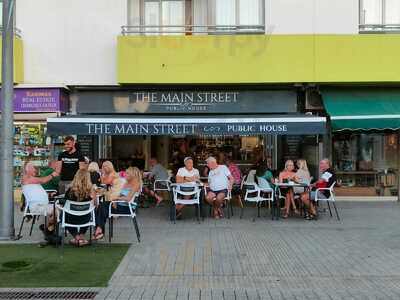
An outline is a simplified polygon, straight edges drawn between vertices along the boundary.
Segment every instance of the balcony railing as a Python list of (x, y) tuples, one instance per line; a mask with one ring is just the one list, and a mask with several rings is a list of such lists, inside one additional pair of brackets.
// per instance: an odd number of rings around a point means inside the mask
[(265, 34), (265, 25), (161, 25), (138, 25), (136, 26), (122, 26), (122, 35), (170, 35), (168, 34), (175, 35), (183, 34), (181, 35), (204, 34), (216, 35), (223, 34)]
[(400, 33), (400, 24), (360, 24), (359, 27), (359, 32), (362, 33)]

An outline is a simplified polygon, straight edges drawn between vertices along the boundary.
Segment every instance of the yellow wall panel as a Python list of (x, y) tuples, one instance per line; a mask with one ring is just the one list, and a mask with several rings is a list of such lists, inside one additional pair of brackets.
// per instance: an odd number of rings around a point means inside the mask
[(283, 36), (240, 35), (242, 36), (169, 36), (144, 37), (132, 36), (118, 38), (118, 83), (241, 83), (280, 82), (289, 79), (294, 82), (302, 80), (313, 80), (313, 69), (307, 66), (312, 64), (313, 50), (313, 36), (298, 36), (292, 39), (288, 39)]
[[(24, 79), (24, 70), (23, 51), (23, 43), (21, 39), (17, 37), (14, 37), (14, 82), (17, 83), (22, 83)], [(2, 42), (1, 37), (0, 39), (0, 52), (1, 54)], [(0, 68), (1, 66), (1, 60), (2, 58), (0, 53), (0, 55)], [(1, 81), (1, 70), (0, 72), (0, 83)]]
[(174, 83), (180, 84), (185, 83), (201, 84), (270, 83), (326, 82), (400, 82), (400, 35), (367, 35), (217, 35), (211, 36), (118, 36), (118, 82), (122, 84), (149, 83), (169, 84)]

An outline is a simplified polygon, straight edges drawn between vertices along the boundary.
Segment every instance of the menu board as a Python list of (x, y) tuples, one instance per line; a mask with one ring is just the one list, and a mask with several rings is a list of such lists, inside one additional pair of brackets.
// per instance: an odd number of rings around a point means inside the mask
[(77, 140), (78, 148), (81, 153), (85, 156), (86, 156), (91, 160), (95, 159), (94, 158), (94, 136), (86, 135), (78, 135)]
[(284, 160), (296, 160), (300, 158), (301, 158), (301, 146), (302, 138), (303, 137), (294, 135), (294, 136), (289, 135), (284, 137), (285, 141), (283, 149), (284, 149)]

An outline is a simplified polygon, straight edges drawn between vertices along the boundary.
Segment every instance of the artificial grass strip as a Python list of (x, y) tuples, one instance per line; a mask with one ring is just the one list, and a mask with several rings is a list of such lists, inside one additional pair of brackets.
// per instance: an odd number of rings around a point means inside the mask
[(63, 254), (60, 249), (49, 246), (40, 249), (37, 245), (23, 245), (8, 244), (4, 245), (0, 245), (0, 287), (11, 288), (26, 287), (30, 288), (37, 287), (105, 287), (113, 273), (123, 258), (130, 245), (121, 245), (117, 244), (107, 245), (99, 245), (76, 248), (78, 247), (65, 246)]

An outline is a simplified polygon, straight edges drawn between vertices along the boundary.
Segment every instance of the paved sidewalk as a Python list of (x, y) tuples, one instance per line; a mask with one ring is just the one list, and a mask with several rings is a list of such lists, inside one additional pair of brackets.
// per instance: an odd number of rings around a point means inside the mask
[(173, 224), (166, 219), (166, 212), (164, 208), (142, 210), (139, 219), (142, 230), (142, 243), (138, 244), (126, 226), (131, 226), (123, 220), (118, 220), (124, 227), (120, 241), (133, 241), (131, 248), (111, 280), (109, 288), (102, 291), (95, 299), (400, 299), (400, 204), (391, 202), (383, 203), (338, 203), (343, 220), (338, 222), (324, 213), (318, 221), (308, 221), (298, 218), (275, 221), (265, 217), (252, 221), (254, 210), (248, 210), (243, 219), (239, 219), (237, 210), (233, 219), (214, 220), (208, 219), (198, 225), (190, 208), (186, 213), (186, 219)]
[[(294, 217), (287, 220), (272, 221), (269, 216), (251, 221), (256, 210), (248, 208), (243, 219), (239, 219), (239, 210), (235, 208), (235, 216), (231, 219), (214, 220), (209, 218), (198, 224), (194, 216), (194, 209), (188, 208), (184, 215), (185, 219), (174, 224), (167, 219), (168, 209), (164, 207), (140, 210), (138, 217), (142, 235), (142, 242), (138, 244), (129, 220), (117, 218), (114, 242), (128, 242), (133, 244), (110, 281), (109, 287), (102, 290), (95, 299), (400, 299), (400, 205), (396, 202), (339, 202), (338, 207), (343, 221), (338, 221), (324, 213), (318, 221), (309, 221)], [(36, 227), (31, 241), (40, 238)]]

